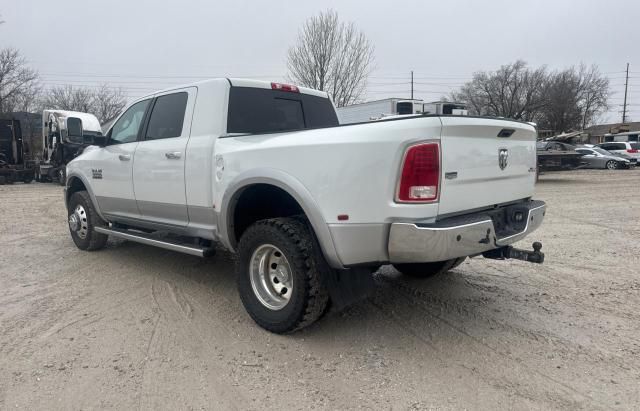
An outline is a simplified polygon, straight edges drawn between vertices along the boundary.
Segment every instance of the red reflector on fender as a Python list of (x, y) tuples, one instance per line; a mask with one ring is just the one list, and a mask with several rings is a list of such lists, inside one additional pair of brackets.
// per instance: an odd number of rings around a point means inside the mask
[(434, 142), (415, 145), (408, 148), (405, 154), (397, 193), (396, 197), (396, 201), (403, 202), (432, 202), (438, 200), (439, 190), (440, 171), (439, 158), (439, 144)]
[(292, 92), (299, 93), (299, 89), (297, 86), (293, 85), (278, 83), (271, 82), (271, 89), (276, 90), (288, 92)]

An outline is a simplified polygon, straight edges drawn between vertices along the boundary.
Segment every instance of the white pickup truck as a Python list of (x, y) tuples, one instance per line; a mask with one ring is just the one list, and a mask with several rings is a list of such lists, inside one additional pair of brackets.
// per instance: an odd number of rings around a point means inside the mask
[(104, 248), (108, 235), (199, 256), (211, 255), (216, 241), (237, 254), (237, 284), (242, 302), (252, 318), (265, 329), (278, 333), (291, 332), (315, 322), (331, 305), (339, 308), (367, 295), (373, 286), (372, 272), (385, 263), (407, 275), (425, 277), (449, 270), (471, 255), (497, 259), (514, 258), (540, 263), (544, 260), (538, 242), (530, 252), (509, 246), (539, 227), (545, 213), (545, 202), (532, 200), (536, 175), (536, 130), (529, 124), (499, 119), (458, 116), (419, 115), (367, 123), (339, 125), (334, 106), (325, 92), (283, 84), (241, 79), (214, 79), (167, 90), (134, 101), (115, 121), (105, 136), (94, 136), (93, 144), (68, 164), (65, 194), (71, 238), (82, 251)]

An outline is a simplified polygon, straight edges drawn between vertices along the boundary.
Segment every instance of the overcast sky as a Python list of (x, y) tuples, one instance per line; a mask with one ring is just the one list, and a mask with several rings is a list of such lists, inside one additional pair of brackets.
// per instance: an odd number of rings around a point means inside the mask
[(282, 80), (286, 74), (286, 51), (295, 41), (298, 29), (306, 18), (328, 8), (336, 9), (341, 19), (354, 22), (372, 41), (375, 47), (376, 69), (370, 79), (367, 98), (409, 97), (409, 72), (414, 70), (416, 97), (434, 101), (469, 79), (474, 71), (495, 69), (503, 64), (522, 59), (534, 66), (545, 65), (553, 69), (584, 63), (595, 63), (611, 80), (613, 93), (608, 120), (619, 121), (624, 87), (624, 70), (627, 62), (631, 64), (630, 87), (631, 117), (640, 121), (640, 1), (595, 0), (513, 1), (494, 0), (474, 1), (395, 1), (375, 2), (362, 0), (322, 1), (221, 1), (103, 0), (99, 2), (82, 0), (0, 0), (0, 13), (5, 23), (0, 26), (0, 47), (12, 46), (19, 49), (34, 68), (38, 69), (46, 86), (65, 84), (93, 86), (105, 82), (124, 87), (130, 99), (170, 85), (186, 83), (206, 77), (237, 76)]

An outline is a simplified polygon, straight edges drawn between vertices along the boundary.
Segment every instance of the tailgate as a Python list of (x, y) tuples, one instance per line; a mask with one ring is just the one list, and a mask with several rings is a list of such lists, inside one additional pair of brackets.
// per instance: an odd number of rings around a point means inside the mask
[(466, 117), (442, 117), (441, 149), (442, 153), (442, 174), (439, 210), (440, 215), (472, 210), (509, 202), (533, 196), (535, 182), (536, 156), (536, 132), (534, 127), (528, 124), (503, 120)]

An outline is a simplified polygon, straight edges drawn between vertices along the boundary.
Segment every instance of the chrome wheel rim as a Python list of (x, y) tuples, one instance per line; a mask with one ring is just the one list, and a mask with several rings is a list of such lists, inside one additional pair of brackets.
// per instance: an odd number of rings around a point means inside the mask
[(293, 277), (291, 267), (286, 257), (282, 251), (275, 246), (270, 244), (264, 244), (257, 248), (254, 252), (251, 258), (249, 268), (250, 281), (254, 294), (265, 307), (271, 310), (279, 310), (285, 307), (289, 301), (291, 297), (293, 289)]
[(88, 217), (86, 211), (82, 205), (78, 204), (75, 209), (74, 212), (69, 215), (69, 222), (68, 220), (70, 230), (76, 234), (80, 239), (85, 239), (88, 233)]
[(607, 168), (610, 169), (616, 169), (617, 167), (617, 163), (613, 162), (614, 161), (609, 161), (607, 164)]

